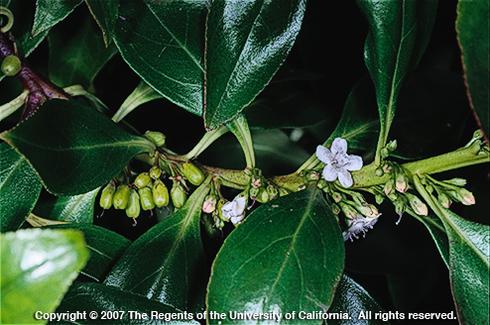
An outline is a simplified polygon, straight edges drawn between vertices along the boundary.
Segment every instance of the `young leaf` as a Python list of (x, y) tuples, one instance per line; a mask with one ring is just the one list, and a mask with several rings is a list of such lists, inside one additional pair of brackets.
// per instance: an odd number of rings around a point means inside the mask
[(445, 209), (444, 217), (442, 220), (445, 226), (449, 240), (449, 265), (452, 291), (460, 321), (466, 324), (484, 324), (488, 322), (488, 311), (490, 307), (488, 297), (489, 290), (490, 254), (489, 250), (490, 246), (490, 229), (488, 225), (479, 224), (463, 219), (449, 210)]
[(117, 18), (119, 6), (119, 0), (85, 0), (86, 3), (91, 13), (101, 30), (103, 34), (104, 42), (108, 47), (111, 42), (114, 30), (115, 23)]
[[(183, 314), (183, 311), (176, 308), (170, 305), (163, 304), (158, 302), (130, 292), (117, 289), (113, 287), (95, 283), (75, 283), (65, 296), (57, 310), (60, 312), (72, 311), (73, 312), (94, 311), (98, 312), (100, 317), (101, 311), (124, 311), (122, 318), (117, 321), (118, 324), (135, 324), (146, 325), (155, 324), (156, 320), (155, 318), (136, 320), (129, 315), (129, 311), (142, 313), (146, 313), (150, 316), (152, 312), (175, 314)], [(165, 322), (165, 324), (184, 325), (189, 324), (198, 325), (199, 322), (192, 320), (182, 320), (180, 321), (171, 321)], [(77, 324), (93, 324), (93, 320), (88, 319), (86, 320), (77, 320)]]
[(344, 274), (336, 290), (334, 300), (331, 307), (327, 312), (334, 313), (344, 312), (348, 313), (351, 319), (345, 320), (329, 320), (327, 324), (348, 325), (364, 325), (385, 324), (385, 322), (381, 322), (381, 320), (365, 319), (359, 319), (360, 314), (371, 310), (373, 314), (382, 310), (382, 309), (375, 300), (371, 297), (367, 291), (351, 278), (345, 275)]
[(462, 1), (458, 1), (456, 28), (458, 35), (459, 45), (461, 49), (462, 55), (463, 70), (471, 106), (475, 112), (475, 115), (480, 126), (488, 138), (490, 118), (489, 115), (490, 64), (488, 58), (488, 54), (490, 50), (489, 40), (490, 38), (490, 31), (488, 27), (488, 13), (490, 9), (488, 1)]
[(208, 192), (208, 183), (205, 182), (189, 197), (185, 206), (149, 230), (132, 244), (111, 271), (105, 280), (105, 284), (117, 287), (123, 290), (138, 294), (157, 301), (174, 306), (183, 310), (192, 310), (202, 297), (197, 297), (204, 288), (206, 283), (206, 277), (204, 253), (200, 233), (200, 219), (202, 203)]
[(212, 2), (207, 21), (206, 67), (205, 112), (205, 123), (208, 128), (215, 128), (231, 120), (246, 107), (269, 82), (285, 59), (292, 47), (300, 29), (305, 9), (306, 0), (272, 1), (232, 1), (218, 0)]
[[(320, 192), (312, 189), (294, 193), (259, 207), (226, 239), (213, 264), (212, 274), (208, 288), (207, 303), (208, 310), (226, 313), (230, 311), (257, 312), (323, 311), (331, 305), (336, 287), (341, 278), (344, 265), (344, 246), (339, 226), (334, 216), (325, 202)], [(321, 324), (323, 320), (318, 320), (316, 324)], [(212, 325), (218, 321), (209, 321)]]
[(88, 19), (84, 19), (82, 24), (77, 28), (75, 33), (66, 34), (66, 24), (61, 24), (51, 30), (48, 36), (50, 52), (49, 55), (49, 72), (50, 80), (60, 87), (63, 87), (75, 84), (80, 84), (89, 89), (100, 70), (116, 52), (115, 46), (106, 47), (102, 36), (97, 33), (97, 27), (95, 21)]
[(32, 31), (33, 37), (43, 32), (48, 30), (55, 25), (60, 22), (68, 16), (83, 0), (58, 0), (54, 1), (50, 0), (37, 0), (36, 4), (36, 8), (33, 26)]
[(145, 1), (143, 5), (138, 1), (122, 1), (119, 10), (119, 16), (115, 28), (115, 42), (123, 58), (134, 71), (147, 83), (169, 100), (190, 112), (198, 115), (202, 115), (202, 95), (203, 73), (202, 58), (204, 46), (204, 27), (208, 1), (204, 0), (191, 1), (178, 0), (174, 1)]
[(108, 118), (91, 107), (82, 105), (75, 100), (51, 100), (43, 105), (37, 113), (11, 130), (1, 133), (0, 137), (13, 146), (31, 163), (40, 176), (44, 184), (49, 191), (57, 195), (73, 195), (87, 192), (101, 186), (120, 173), (130, 159), (140, 153), (154, 150), (153, 144), (144, 138), (130, 134), (119, 127)]
[(114, 232), (104, 228), (93, 225), (73, 224), (67, 224), (65, 225), (58, 225), (49, 227), (52, 229), (70, 229), (82, 231), (86, 240), (86, 245), (90, 252), (90, 257), (81, 274), (86, 276), (93, 281), (102, 282), (117, 260), (131, 243), (128, 239)]
[(88, 253), (81, 232), (69, 230), (50, 230), (30, 229), (28, 230), (21, 230), (0, 235), (1, 257), (1, 279), (0, 283), (1, 299), (1, 322), (13, 324), (34, 322), (33, 316), (35, 311), (52, 312), (57, 307), (67, 289), (84, 265), (88, 257)]
[(25, 219), (34, 207), (40, 193), (42, 187), (35, 172), (25, 159), (15, 151), (12, 147), (7, 144), (2, 142), (0, 145), (0, 231), (3, 232), (18, 229), (24, 223)]
[(36, 213), (52, 220), (63, 221), (74, 223), (81, 223), (90, 224), (93, 222), (94, 212), (94, 206), (95, 200), (100, 188), (96, 188), (96, 189), (86, 193), (72, 196), (53, 197), (48, 200), (39, 203), (35, 210)]
[(359, 0), (358, 4), (368, 20), (370, 30), (366, 40), (364, 54), (365, 63), (374, 82), (381, 125), (378, 144), (377, 157), (379, 160), (379, 152), (386, 142), (388, 137), (388, 133), (395, 113), (399, 91), (406, 74), (417, 65), (429, 41), (435, 17), (437, 6), (437, 0), (387, 0), (383, 1), (371, 0)]

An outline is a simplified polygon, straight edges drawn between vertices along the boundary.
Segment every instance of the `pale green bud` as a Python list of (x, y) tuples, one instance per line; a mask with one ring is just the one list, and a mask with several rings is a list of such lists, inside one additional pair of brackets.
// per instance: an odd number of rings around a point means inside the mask
[(151, 210), (155, 208), (155, 204), (153, 198), (152, 190), (148, 187), (146, 187), (138, 190), (138, 192), (140, 199), (141, 208), (145, 211)]
[(104, 209), (108, 209), (112, 206), (113, 198), (116, 188), (113, 180), (106, 185), (102, 191), (99, 202), (100, 207)]
[(131, 190), (130, 195), (129, 201), (128, 205), (126, 209), (126, 215), (130, 218), (136, 219), (140, 214), (140, 198), (136, 190)]
[(149, 185), (151, 181), (151, 179), (148, 173), (147, 172), (143, 172), (138, 175), (134, 181), (134, 185), (138, 188), (143, 188)]
[(124, 184), (118, 186), (115, 193), (113, 197), (113, 205), (115, 209), (126, 209), (127, 206), (130, 198), (130, 190), (128, 186)]
[(192, 163), (190, 162), (186, 162), (182, 164), (182, 173), (185, 178), (192, 184), (196, 186), (200, 185), (204, 180), (205, 177), (202, 171), (196, 166)]

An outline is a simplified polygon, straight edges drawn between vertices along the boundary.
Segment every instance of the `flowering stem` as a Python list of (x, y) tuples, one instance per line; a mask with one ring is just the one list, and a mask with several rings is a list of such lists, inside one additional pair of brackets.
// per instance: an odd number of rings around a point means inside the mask
[(197, 158), (198, 156), (214, 142), (223, 135), (227, 133), (228, 132), (228, 128), (224, 126), (222, 126), (217, 129), (206, 132), (199, 142), (197, 143), (193, 149), (183, 156), (185, 159), (190, 160)]
[(135, 109), (141, 105), (148, 102), (163, 97), (143, 81), (141, 81), (138, 85), (133, 91), (126, 99), (114, 115), (112, 119), (116, 123), (120, 121)]
[(250, 131), (246, 118), (242, 115), (235, 119), (227, 125), (229, 129), (235, 136), (239, 142), (241, 146), (245, 156), (246, 162), (246, 167), (250, 169), (255, 168), (255, 155), (252, 138)]

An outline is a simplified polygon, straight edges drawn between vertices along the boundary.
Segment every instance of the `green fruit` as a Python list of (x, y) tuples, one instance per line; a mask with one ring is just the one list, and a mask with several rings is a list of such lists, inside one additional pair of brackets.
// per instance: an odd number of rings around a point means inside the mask
[(164, 146), (164, 145), (166, 141), (166, 137), (163, 133), (155, 131), (146, 131), (144, 135), (146, 138), (152, 142), (158, 147)]
[(170, 194), (172, 201), (173, 204), (176, 209), (180, 208), (184, 205), (187, 198), (187, 195), (184, 189), (180, 183), (174, 182), (171, 190)]
[(266, 188), (260, 188), (259, 191), (258, 196), (257, 194), (256, 200), (261, 203), (267, 203), (270, 199), (268, 191), (267, 192)]
[(152, 179), (156, 180), (159, 179), (162, 173), (161, 169), (159, 167), (155, 166), (154, 166), (150, 169), (149, 174), (149, 175)]
[(117, 188), (115, 193), (113, 197), (113, 205), (115, 209), (126, 209), (127, 206), (130, 198), (130, 190), (128, 186), (129, 185), (119, 185)]
[(138, 175), (134, 181), (134, 185), (138, 188), (140, 189), (145, 187), (149, 185), (151, 181), (151, 179), (148, 173), (147, 172), (143, 172)]
[(135, 190), (131, 190), (130, 193), (129, 203), (126, 209), (126, 215), (130, 218), (136, 219), (140, 214), (140, 198), (138, 192)]
[(153, 198), (153, 200), (156, 206), (160, 208), (168, 205), (169, 201), (169, 194), (168, 190), (166, 186), (161, 180), (158, 180), (154, 182), (152, 190)]
[(19, 73), (22, 67), (20, 59), (17, 56), (13, 55), (7, 55), (3, 60), (1, 66), (1, 70), (6, 76), (10, 76), (10, 77), (14, 76)]
[(155, 208), (155, 205), (151, 188), (147, 187), (144, 188), (140, 189), (139, 188), (138, 193), (140, 198), (141, 208), (145, 211), (151, 210)]
[(200, 185), (204, 180), (204, 175), (202, 171), (196, 166), (193, 163), (189, 162), (185, 162), (182, 166), (182, 173), (185, 178), (192, 184), (196, 186)]
[(102, 191), (99, 202), (100, 207), (104, 209), (108, 209), (112, 206), (113, 198), (115, 191), (115, 185), (112, 181), (106, 185)]

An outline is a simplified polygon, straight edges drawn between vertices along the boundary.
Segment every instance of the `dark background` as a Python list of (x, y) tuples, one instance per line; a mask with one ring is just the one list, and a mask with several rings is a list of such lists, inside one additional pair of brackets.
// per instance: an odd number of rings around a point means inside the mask
[[(247, 111), (256, 135), (265, 138), (264, 142), (290, 159), (285, 160), (273, 153), (257, 152), (259, 165), (267, 173), (287, 173), (298, 167), (299, 157), (312, 153), (316, 145), (323, 142), (335, 126), (341, 114), (344, 103), (353, 86), (360, 82), (371, 90), (362, 103), (366, 109), (376, 113), (372, 87), (363, 60), (363, 48), (367, 30), (366, 22), (354, 1), (338, 1), (310, 0), (300, 35), (289, 57), (272, 82), (258, 98), (256, 105)], [(402, 90), (391, 137), (398, 140), (400, 157), (419, 158), (449, 151), (467, 143), (476, 127), (467, 102), (461, 71), (460, 55), (455, 32), (456, 1), (440, 1), (431, 42), (418, 68), (410, 74)], [(383, 216), (366, 238), (347, 244), (347, 272), (357, 281), (387, 310), (423, 312), (448, 312), (454, 310), (449, 285), (448, 273), (425, 227), (408, 215), (396, 226), (397, 217), (389, 204), (382, 207)], [(142, 132), (148, 129), (161, 130), (167, 135), (168, 145), (172, 150), (183, 153), (191, 148), (204, 133), (203, 121), (163, 99), (143, 105), (125, 119)], [(114, 112), (139, 82), (139, 77), (127, 67), (119, 56), (115, 56), (103, 69), (95, 81), (95, 92)], [(441, 180), (457, 175), (468, 179), (470, 188), (477, 198), (477, 205), (472, 207), (455, 206), (456, 211), (465, 217), (479, 222), (488, 223), (488, 166), (477, 166), (439, 176)], [(156, 216), (144, 215), (138, 219), (138, 226), (132, 227), (132, 220), (108, 210), (102, 217), (96, 219), (95, 223), (114, 230), (133, 240), (158, 221)], [(243, 160), (237, 145), (231, 136), (226, 136), (215, 145), (200, 159), (201, 162), (227, 167), (243, 168)], [(300, 120), (301, 128), (285, 128), (273, 132), (280, 140), (273, 140), (259, 127), (264, 125), (262, 109), (275, 121), (290, 121), (290, 126)], [(47, 74), (48, 64), (48, 44), (44, 41), (28, 60), (37, 71)], [(85, 6), (80, 6), (63, 24), (67, 34), (83, 19), (90, 19)], [(17, 95), (20, 89), (15, 80), (3, 80), (0, 92), (1, 102), (8, 101)], [(23, 1), (18, 24), (32, 24), (33, 2)], [(217, 248), (216, 239), (209, 242), (208, 251), (212, 252)], [(2, 125), (2, 129), (16, 122), (14, 117)], [(299, 140), (291, 141), (290, 133), (300, 134)], [(372, 151), (362, 151), (365, 160), (372, 156)], [(49, 199), (45, 192), (42, 198)]]

